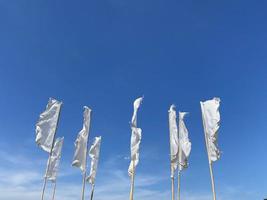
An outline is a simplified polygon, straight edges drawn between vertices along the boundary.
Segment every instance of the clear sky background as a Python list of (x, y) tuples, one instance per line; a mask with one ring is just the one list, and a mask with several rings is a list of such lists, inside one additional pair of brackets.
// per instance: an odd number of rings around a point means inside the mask
[[(40, 114), (44, 109), (50, 96), (64, 101), (57, 136), (65, 136), (63, 152), (58, 181), (57, 199), (62, 200), (79, 199), (82, 181), (81, 172), (76, 168), (71, 167), (75, 139), (82, 126), (82, 113), (84, 104), (93, 108), (92, 128), (90, 135), (90, 142), (98, 135), (102, 136), (102, 148), (96, 184), (95, 200), (125, 200), (129, 196), (130, 180), (127, 174), (130, 151), (130, 128), (129, 123), (132, 113), (132, 103), (136, 97), (145, 96), (138, 118), (139, 127), (143, 129), (143, 138), (140, 151), (140, 161), (136, 174), (136, 199), (143, 200), (170, 199), (170, 181), (168, 111), (170, 105), (174, 103), (178, 110), (190, 112), (186, 120), (192, 144), (189, 168), (182, 173), (182, 198), (189, 200), (211, 200), (210, 179), (202, 125), (199, 101), (209, 99), (216, 96), (221, 98), (221, 126), (219, 134), (219, 146), (223, 152), (220, 160), (214, 164), (215, 182), (219, 200), (261, 200), (267, 196), (267, 175), (266, 171), (267, 159), (267, 34), (267, 1), (227, 0), (223, 1), (163, 0), (80, 0), (76, 1), (26, 0), (0, 0), (0, 177), (0, 200), (35, 200), (40, 197), (43, 176), (48, 155), (35, 145), (35, 124)], [(50, 183), (46, 194), (51, 194)], [(90, 188), (88, 184), (86, 194), (89, 195)]]

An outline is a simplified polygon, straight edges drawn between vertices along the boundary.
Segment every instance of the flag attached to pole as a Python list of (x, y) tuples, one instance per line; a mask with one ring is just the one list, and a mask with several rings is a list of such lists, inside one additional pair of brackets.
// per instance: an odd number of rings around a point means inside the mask
[(208, 100), (204, 102), (200, 102), (201, 106), (203, 120), (205, 136), (206, 136), (207, 149), (210, 162), (214, 162), (218, 160), (220, 157), (220, 151), (218, 147), (218, 133), (220, 121), (220, 115), (219, 111), (220, 103), (220, 99), (218, 98), (213, 98), (212, 100)]
[(35, 140), (38, 146), (48, 153), (50, 153), (52, 148), (55, 134), (57, 127), (58, 120), (61, 107), (62, 103), (54, 99), (50, 98), (45, 110), (40, 116), (38, 121), (36, 125), (36, 138)]
[(170, 141), (170, 148), (171, 166), (171, 176), (173, 179), (174, 175), (174, 174), (177, 168), (178, 162), (178, 150), (179, 146), (178, 135), (178, 131), (176, 119), (177, 118), (176, 115), (175, 106), (173, 105), (172, 104), (169, 110), (169, 123)]
[(142, 131), (140, 127), (139, 129), (137, 126), (137, 113), (140, 106), (143, 100), (143, 97), (139, 97), (141, 98), (136, 99), (133, 104), (134, 110), (131, 122), (131, 128), (132, 132), (131, 137), (131, 162), (128, 169), (129, 176), (132, 176), (135, 168), (138, 164), (139, 160), (139, 148), (141, 140), (142, 135)]
[(60, 161), (62, 148), (64, 140), (64, 137), (60, 138), (56, 138), (58, 139), (56, 140), (53, 148), (52, 151), (50, 158), (50, 163), (48, 160), (47, 168), (47, 172), (45, 176), (45, 179), (46, 177), (48, 181), (49, 180), (53, 182), (55, 182), (57, 175), (58, 170)]
[(78, 136), (75, 142), (75, 151), (73, 160), (72, 165), (81, 169), (82, 173), (86, 171), (87, 145), (89, 133), (90, 124), (91, 116), (91, 109), (85, 106), (84, 109), (83, 117), (84, 117), (82, 130), (78, 133)]
[(101, 136), (99, 137), (95, 137), (94, 143), (91, 146), (89, 151), (89, 155), (91, 159), (91, 167), (89, 177), (88, 175), (87, 180), (90, 184), (94, 185), (97, 171), (98, 164), (100, 151), (101, 141)]
[(187, 113), (185, 112), (179, 112), (179, 146), (180, 144), (179, 151), (179, 169), (180, 171), (188, 167), (188, 158), (190, 154), (191, 150), (191, 143), (188, 136), (188, 131), (184, 122), (184, 117), (185, 117)]

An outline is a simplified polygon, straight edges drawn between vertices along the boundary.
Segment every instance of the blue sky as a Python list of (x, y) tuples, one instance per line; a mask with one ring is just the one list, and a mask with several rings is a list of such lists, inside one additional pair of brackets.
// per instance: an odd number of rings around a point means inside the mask
[[(267, 56), (267, 21), (266, 1), (237, 1), (147, 0), (99, 0), (59, 1), (30, 0), (26, 1), (12, 0), (0, 0), (0, 137), (0, 200), (37, 200), (40, 195), (47, 154), (36, 147), (34, 130), (38, 116), (44, 109), (49, 97), (53, 97), (64, 102), (57, 135), (65, 137), (61, 167), (59, 172), (57, 198), (67, 200), (80, 198), (81, 182), (80, 170), (71, 167), (75, 139), (82, 126), (82, 109), (85, 104), (93, 109), (92, 127), (89, 141), (95, 136), (102, 135), (102, 147), (96, 186), (95, 200), (124, 200), (128, 198), (130, 180), (127, 175), (130, 138), (129, 122), (132, 114), (132, 102), (139, 96), (145, 96), (137, 121), (144, 132), (140, 153), (140, 163), (137, 167), (135, 196), (139, 200), (170, 199), (170, 181), (168, 115), (169, 106), (174, 103), (178, 110), (190, 112), (186, 120), (192, 145), (189, 167), (182, 175), (182, 197), (191, 200), (204, 200), (211, 199), (210, 179), (202, 125), (199, 101), (209, 99), (217, 96), (221, 98), (221, 126), (219, 136), (219, 145), (223, 153), (221, 159), (214, 164), (214, 170), (218, 199), (237, 200), (262, 199), (267, 196), (266, 166), (267, 126)], [(88, 184), (87, 195), (90, 189)]]

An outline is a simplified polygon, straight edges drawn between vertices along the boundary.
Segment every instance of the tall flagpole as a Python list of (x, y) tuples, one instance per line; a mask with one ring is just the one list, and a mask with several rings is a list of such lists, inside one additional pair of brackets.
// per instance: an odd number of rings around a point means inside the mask
[(85, 186), (86, 180), (86, 176), (87, 160), (88, 155), (87, 153), (88, 149), (88, 145), (89, 135), (91, 124), (91, 114), (92, 116), (91, 112), (93, 111), (90, 111), (90, 122), (89, 126), (88, 135), (86, 147), (85, 153), (86, 151), (85, 166), (85, 171), (83, 173), (83, 180), (82, 189), (82, 193), (81, 200), (84, 200)]
[(207, 153), (208, 155), (209, 166), (211, 181), (212, 190), (213, 194), (213, 200), (216, 200), (216, 194), (215, 187), (214, 178), (212, 164), (209, 153), (209, 149), (208, 144), (206, 133), (206, 126), (203, 114), (203, 112), (205, 112), (203, 108), (202, 102), (200, 102), (202, 114), (202, 119), (204, 130), (205, 141)]
[(94, 190), (95, 185), (93, 184), (92, 183), (92, 188), (91, 193), (90, 200), (93, 200)]
[(181, 184), (180, 178), (181, 174), (179, 168), (178, 171), (178, 192), (177, 199), (180, 200), (180, 190), (181, 186), (180, 188)]
[(182, 156), (182, 152), (180, 138), (180, 128), (181, 130), (180, 125), (181, 127), (180, 111), (179, 114), (179, 121), (178, 128), (179, 126), (178, 131), (178, 145), (179, 143), (178, 150), (179, 148), (178, 157), (178, 165), (177, 169), (178, 173), (177, 179), (178, 185), (177, 183), (178, 187), (177, 196), (177, 200), (180, 200), (181, 192), (181, 173), (180, 166), (182, 165), (181, 160)]
[[(170, 162), (171, 176), (171, 199), (174, 200), (175, 199), (174, 190), (174, 174), (172, 166), (172, 155), (171, 152), (172, 152), (171, 148), (172, 150), (171, 145), (171, 132), (170, 134)], [(169, 126), (170, 128), (170, 123)]]
[(55, 196), (56, 188), (57, 183), (55, 179), (55, 181), (53, 191), (52, 200), (54, 200)]
[(83, 180), (82, 189), (82, 193), (81, 200), (84, 200), (85, 184), (86, 182), (86, 172), (87, 171), (83, 172)]
[(44, 193), (46, 188), (47, 180), (47, 176), (49, 165), (50, 167), (52, 153), (55, 141), (55, 138), (58, 127), (59, 120), (61, 112), (61, 108), (62, 104), (60, 107), (58, 116), (56, 125), (55, 134), (54, 133), (51, 149), (49, 155), (48, 163), (47, 166), (45, 175), (44, 180), (43, 188), (42, 191), (41, 200), (45, 199), (44, 198)]
[(130, 198), (128, 199), (133, 200), (134, 186), (135, 172), (135, 161), (133, 160), (132, 159), (133, 163), (133, 172), (131, 178), (131, 185), (130, 194)]
[(174, 177), (171, 177), (171, 189), (172, 195), (171, 193), (172, 200), (174, 200)]
[(181, 124), (180, 119), (180, 111), (179, 114), (179, 121), (178, 128), (179, 126), (178, 131), (178, 152), (179, 150), (178, 155), (178, 165), (177, 169), (178, 173), (178, 179), (177, 177), (178, 181), (177, 179), (178, 184), (176, 185), (178, 185), (178, 189), (177, 200), (180, 200), (180, 192), (181, 184), (180, 180), (181, 172), (180, 174), (181, 159), (182, 153), (181, 155), (181, 150), (180, 135), (180, 128)]

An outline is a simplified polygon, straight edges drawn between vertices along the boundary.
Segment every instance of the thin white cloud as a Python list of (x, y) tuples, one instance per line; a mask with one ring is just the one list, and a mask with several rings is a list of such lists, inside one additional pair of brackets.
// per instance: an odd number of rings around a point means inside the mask
[[(39, 163), (39, 161), (32, 161), (22, 155), (16, 155), (15, 159), (8, 159), (8, 153), (1, 151), (0, 154), (0, 161), (5, 161), (9, 165), (14, 167), (8, 168), (0, 167), (0, 200), (35, 200), (40, 198), (42, 186), (42, 179), (44, 171), (44, 168), (30, 166), (22, 164), (26, 161), (33, 163)], [(94, 200), (124, 200), (129, 198), (130, 180), (127, 173), (127, 169), (122, 170), (118, 163), (123, 160), (123, 156), (115, 156), (100, 164), (99, 175), (96, 181), (95, 195)], [(168, 177), (159, 174), (155, 175), (139, 172), (136, 177), (135, 198), (144, 200), (165, 199), (170, 199), (170, 194), (169, 187), (161, 187), (168, 182)], [(81, 188), (81, 177), (79, 170), (71, 168), (69, 163), (62, 163), (61, 169), (59, 174), (56, 198), (60, 200), (72, 200), (80, 198)], [(253, 199), (253, 192), (244, 192), (243, 188), (236, 186), (226, 186), (223, 191), (218, 193), (219, 200)], [(182, 199), (193, 200), (204, 200), (211, 199), (211, 193), (198, 193), (183, 191), (182, 194)], [(52, 188), (50, 183), (48, 183), (46, 198), (49, 199), (52, 192)], [(90, 191), (90, 185), (87, 183), (86, 192), (87, 199), (89, 197)], [(42, 161), (43, 164), (46, 163)]]

